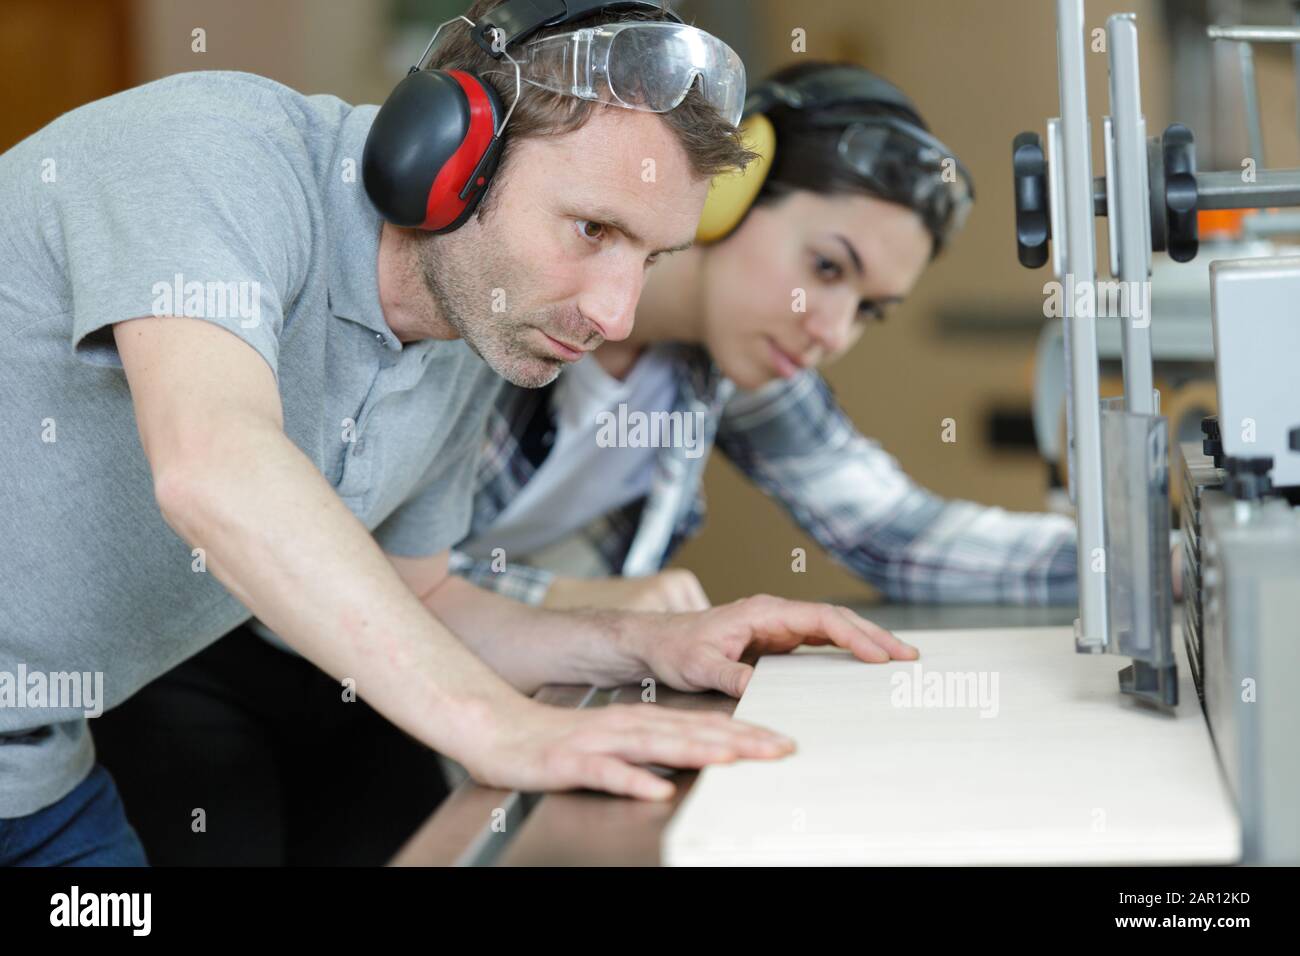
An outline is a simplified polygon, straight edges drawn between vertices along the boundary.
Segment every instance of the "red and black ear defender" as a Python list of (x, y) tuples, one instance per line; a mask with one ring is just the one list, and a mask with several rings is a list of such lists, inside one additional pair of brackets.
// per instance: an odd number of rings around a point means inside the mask
[[(502, 123), (507, 111), (492, 84), (466, 71), (423, 70), (416, 67), (399, 83), (375, 116), (362, 153), (362, 180), (368, 196), (382, 218), (396, 225), (445, 234), (458, 228), (472, 215), (490, 186), (503, 147)], [(500, 60), (509, 46), (544, 28), (588, 17), (604, 9), (648, 8), (668, 20), (680, 22), (678, 17), (652, 0), (507, 0), (484, 15), (470, 30), (474, 41), (488, 54)]]
[(463, 71), (416, 70), (399, 83), (375, 117), (362, 155), (362, 178), (370, 200), (384, 219), (398, 226), (415, 227), (439, 233), (457, 229), (472, 214), (488, 187), (499, 158), (502, 140), (495, 135), (505, 111), (493, 85)]

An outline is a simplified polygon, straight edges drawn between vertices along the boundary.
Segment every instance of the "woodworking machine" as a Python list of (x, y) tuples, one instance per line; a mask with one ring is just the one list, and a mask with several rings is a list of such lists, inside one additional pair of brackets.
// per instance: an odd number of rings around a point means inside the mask
[[(1046, 146), (1036, 133), (1021, 133), (1013, 142), (1017, 246), (1020, 263), (1034, 269), (1049, 261), (1065, 293), (1061, 355), (1039, 353), (1064, 373), (1070, 498), (1078, 521), (1080, 607), (1075, 626), (1075, 650), (1131, 658), (1119, 675), (1119, 690), (1158, 707), (1175, 707), (1178, 687), (1171, 632), (1169, 430), (1153, 380), (1153, 324), (1162, 312), (1150, 304), (1153, 251), (1186, 263), (1199, 254), (1198, 212), (1300, 206), (1300, 170), (1264, 169), (1251, 70), (1246, 88), (1253, 157), (1238, 170), (1198, 172), (1193, 131), (1177, 123), (1149, 137), (1141, 109), (1136, 16), (1118, 13), (1105, 24), (1111, 114), (1101, 124), (1105, 174), (1094, 178), (1084, 71), (1092, 35), (1085, 27), (1083, 0), (1056, 0), (1061, 116), (1047, 122)], [(1203, 445), (1181, 444), (1181, 547), (1183, 551), (1183, 640), (1209, 730), (1241, 819), (1244, 863), (1300, 863), (1300, 640), (1300, 273), (1300, 256), (1276, 255), (1277, 247), (1255, 243), (1216, 246), (1208, 272), (1217, 417), (1205, 418)], [(1098, 303), (1109, 301), (1117, 324), (1124, 397), (1101, 399), (1099, 391)], [(1300, 63), (1300, 28), (1211, 26), (1206, 40), (1241, 44), (1244, 75), (1252, 42), (1292, 43)], [(1094, 230), (1096, 216), (1108, 218), (1110, 280), (1098, 279)]]

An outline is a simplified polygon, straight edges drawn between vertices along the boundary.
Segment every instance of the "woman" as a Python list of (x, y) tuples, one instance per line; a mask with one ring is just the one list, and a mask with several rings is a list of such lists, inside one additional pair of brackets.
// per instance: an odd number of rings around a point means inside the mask
[[(720, 215), (714, 185), (696, 245), (653, 266), (628, 341), (605, 344), (542, 391), (506, 388), (491, 422), (471, 533), (453, 558), (453, 568), (479, 585), (550, 607), (601, 606), (682, 611), (707, 606), (707, 598), (689, 571), (659, 572), (679, 545), (699, 529), (704, 511), (700, 489), (707, 449), (715, 445), (834, 557), (894, 601), (1069, 605), (1077, 600), (1074, 522), (1053, 514), (1021, 514), (937, 497), (912, 483), (891, 456), (855, 430), (814, 368), (842, 354), (910, 290), (960, 226), (973, 196), (967, 174), (899, 90), (860, 67), (808, 62), (779, 72), (750, 98), (745, 134), (763, 158), (727, 187)], [(618, 421), (675, 422), (677, 447), (608, 447)], [(582, 235), (598, 245), (604, 226), (585, 222)]]

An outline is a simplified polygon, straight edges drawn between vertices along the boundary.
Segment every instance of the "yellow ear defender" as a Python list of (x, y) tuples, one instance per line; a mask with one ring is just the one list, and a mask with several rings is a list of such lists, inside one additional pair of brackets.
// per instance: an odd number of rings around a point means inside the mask
[(760, 192), (775, 157), (776, 135), (771, 121), (761, 113), (754, 113), (741, 122), (739, 129), (744, 146), (759, 155), (743, 169), (719, 174), (713, 178), (696, 234), (697, 243), (711, 243), (721, 240), (737, 227)]
[(739, 128), (743, 144), (759, 156), (742, 170), (720, 174), (713, 179), (697, 229), (696, 241), (702, 243), (718, 242), (732, 232), (741, 222), (760, 192), (771, 169), (776, 152), (776, 130), (766, 114), (778, 105), (797, 110), (816, 108), (838, 108), (861, 104), (879, 104), (891, 107), (914, 119), (922, 133), (925, 129), (914, 106), (898, 88), (864, 68), (845, 64), (824, 64), (806, 75), (788, 82), (769, 80), (754, 90), (746, 101), (745, 116)]

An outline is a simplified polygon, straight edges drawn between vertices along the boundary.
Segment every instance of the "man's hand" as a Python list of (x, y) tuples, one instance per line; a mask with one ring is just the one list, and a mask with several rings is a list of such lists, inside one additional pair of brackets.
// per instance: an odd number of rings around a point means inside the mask
[(654, 675), (676, 689), (685, 691), (720, 690), (734, 697), (742, 696), (754, 669), (740, 659), (747, 654), (787, 653), (802, 644), (819, 645), (832, 644), (851, 651), (860, 660), (871, 663), (917, 659), (919, 652), (887, 631), (844, 607), (787, 600), (763, 594), (699, 613), (671, 615), (627, 621), (634, 629), (630, 646)]
[(650, 800), (666, 800), (674, 791), (674, 785), (637, 764), (657, 764), (674, 767), (696, 768), (743, 759), (775, 759), (793, 752), (794, 744), (789, 738), (721, 715), (679, 710), (653, 704), (614, 705), (590, 709), (568, 710), (520, 700), (517, 706), (493, 709), (480, 726), (481, 735), (462, 762), (476, 781), (491, 786), (530, 791), (544, 791), (585, 788)]
[(711, 604), (694, 573), (684, 569), (670, 569), (657, 574), (640, 577), (609, 577), (592, 579), (557, 577), (548, 590), (542, 606), (554, 610), (597, 608), (669, 612), (683, 612), (709, 609)]

